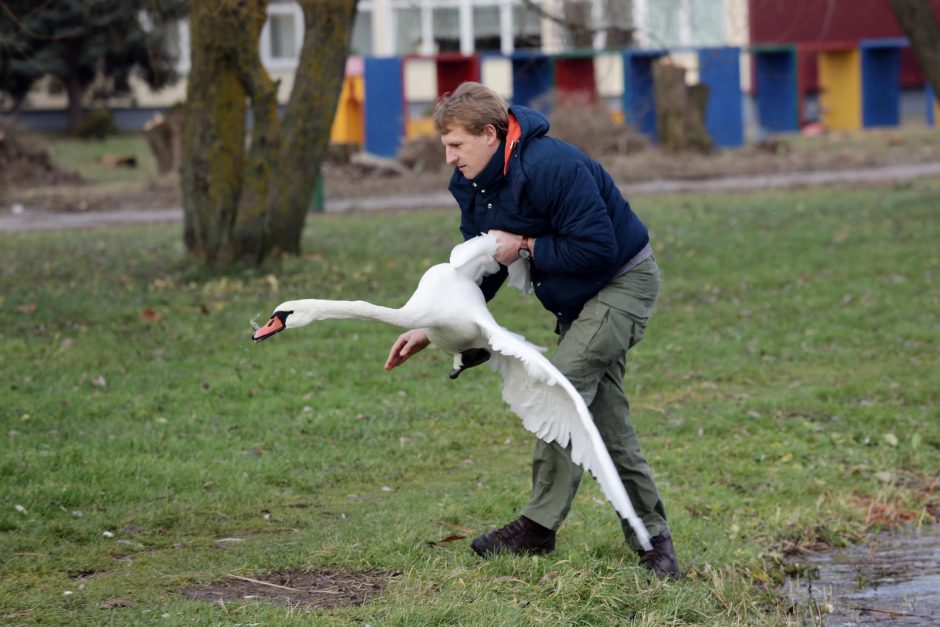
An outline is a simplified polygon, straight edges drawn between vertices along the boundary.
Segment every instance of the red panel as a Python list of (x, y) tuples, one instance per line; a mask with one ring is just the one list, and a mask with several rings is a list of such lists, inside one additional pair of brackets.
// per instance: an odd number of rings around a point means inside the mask
[(563, 104), (566, 100), (572, 101), (576, 104), (582, 103), (586, 100), (593, 104), (597, 102), (597, 93), (595, 77), (594, 57), (559, 57), (554, 59), (555, 71), (555, 84), (558, 103)]
[[(749, 0), (749, 21), (751, 42), (755, 44), (776, 43), (821, 44), (826, 42), (857, 41), (863, 39), (892, 38), (904, 36), (894, 17), (887, 0)], [(909, 51), (902, 52), (901, 79), (902, 86), (909, 87), (923, 85), (924, 81), (920, 68)], [(817, 89), (816, 63), (815, 52), (807, 49), (800, 52), (800, 67), (804, 88), (811, 90)], [(940, 0), (928, 0), (936, 16), (940, 21)]]
[(438, 97), (446, 93), (455, 91), (463, 82), (472, 81), (478, 82), (480, 78), (480, 69), (479, 58), (475, 56), (447, 55), (437, 55), (436, 60), (436, 70), (438, 90)]

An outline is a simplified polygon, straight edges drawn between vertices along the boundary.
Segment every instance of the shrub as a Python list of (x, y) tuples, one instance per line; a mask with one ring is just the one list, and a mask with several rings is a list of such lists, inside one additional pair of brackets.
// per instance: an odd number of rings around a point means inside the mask
[(119, 131), (109, 110), (105, 109), (97, 109), (88, 113), (84, 120), (77, 131), (77, 135), (82, 139), (88, 140), (93, 139), (103, 140), (110, 135), (118, 134)]

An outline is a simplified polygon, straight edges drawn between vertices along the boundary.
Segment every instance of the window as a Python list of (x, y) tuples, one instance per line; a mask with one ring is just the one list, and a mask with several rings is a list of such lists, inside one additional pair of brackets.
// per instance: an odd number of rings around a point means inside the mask
[(474, 47), (476, 51), (500, 51), (501, 47), (500, 30), (500, 18), (498, 6), (473, 7), (473, 16)]
[(421, 43), (420, 12), (419, 8), (405, 8), (395, 11), (396, 37), (396, 42), (395, 49), (397, 54), (413, 54), (419, 51)]
[(261, 33), (260, 50), (263, 63), (270, 69), (288, 70), (296, 68), (303, 39), (303, 15), (299, 6), (294, 2), (285, 2), (272, 2), (268, 6), (268, 18)]
[(359, 10), (356, 15), (353, 29), (350, 54), (357, 55), (367, 56), (372, 54), (372, 16), (371, 11), (365, 11)]
[(294, 16), (290, 14), (272, 14), (269, 18), (269, 29), (271, 58), (275, 60), (292, 59), (297, 56), (297, 43), (295, 37), (295, 29)]
[(523, 50), (540, 49), (542, 44), (541, 35), (541, 18), (539, 14), (529, 6), (523, 4), (513, 6), (513, 29), (514, 49), (519, 50)]
[(433, 35), (437, 50), (442, 53), (447, 52), (460, 52), (460, 21), (458, 8), (435, 8), (433, 11)]

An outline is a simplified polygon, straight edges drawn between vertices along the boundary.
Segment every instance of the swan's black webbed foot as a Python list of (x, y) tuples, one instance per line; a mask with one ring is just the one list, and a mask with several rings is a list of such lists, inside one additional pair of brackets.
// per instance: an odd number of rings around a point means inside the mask
[(491, 355), (489, 351), (481, 348), (473, 348), (460, 352), (461, 364), (450, 371), (449, 378), (453, 380), (457, 378), (463, 370), (480, 365), (489, 360)]

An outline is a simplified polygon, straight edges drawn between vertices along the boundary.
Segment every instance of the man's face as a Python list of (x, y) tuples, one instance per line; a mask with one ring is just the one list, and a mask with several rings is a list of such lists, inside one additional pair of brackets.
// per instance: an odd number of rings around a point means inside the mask
[(482, 135), (473, 135), (461, 126), (455, 125), (450, 127), (441, 137), (445, 150), (447, 164), (456, 166), (466, 179), (474, 179), (481, 173), (497, 150), (500, 144), (495, 128), (491, 125), (485, 126)]

